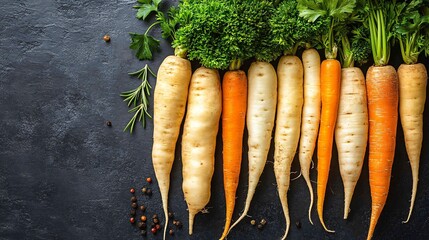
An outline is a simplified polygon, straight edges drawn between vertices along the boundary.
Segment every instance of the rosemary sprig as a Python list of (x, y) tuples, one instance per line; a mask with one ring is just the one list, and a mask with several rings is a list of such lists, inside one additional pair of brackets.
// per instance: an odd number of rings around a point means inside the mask
[(148, 96), (150, 96), (150, 89), (152, 88), (148, 80), (149, 72), (153, 77), (157, 77), (147, 64), (143, 68), (135, 72), (129, 73), (129, 75), (134, 76), (138, 76), (136, 77), (142, 80), (141, 84), (137, 88), (121, 93), (120, 96), (123, 97), (125, 102), (127, 102), (128, 108), (133, 104), (133, 108), (128, 111), (135, 114), (133, 116), (130, 120), (124, 129), (124, 131), (129, 130), (131, 134), (132, 134), (136, 121), (142, 122), (143, 127), (146, 128), (146, 117), (153, 118), (148, 112), (148, 104), (149, 106)]

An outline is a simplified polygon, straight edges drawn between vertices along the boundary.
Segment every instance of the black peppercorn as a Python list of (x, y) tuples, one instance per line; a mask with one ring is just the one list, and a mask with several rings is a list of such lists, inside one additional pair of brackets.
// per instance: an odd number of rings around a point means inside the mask
[(150, 196), (152, 195), (152, 191), (149, 187), (146, 192), (147, 195)]
[(133, 208), (130, 212), (130, 216), (133, 217), (136, 215), (136, 210), (134, 209)]
[(138, 223), (138, 228), (141, 229), (146, 229), (147, 225), (145, 224), (147, 223), (141, 222)]
[(137, 198), (134, 196), (132, 197), (131, 198), (131, 202), (137, 202)]
[(169, 218), (174, 218), (174, 214), (171, 212), (169, 212), (168, 215)]
[(106, 121), (106, 125), (110, 127), (112, 126), (112, 122), (110, 121)]
[(133, 209), (137, 209), (138, 205), (136, 202), (133, 202), (131, 205), (131, 206)]
[(259, 230), (262, 230), (264, 226), (262, 224), (258, 224), (257, 227)]
[(157, 224), (159, 223), (159, 219), (158, 218), (154, 218), (153, 221), (156, 225)]
[(147, 235), (147, 231), (145, 230), (141, 230), (140, 233), (142, 236), (146, 236)]
[(141, 204), (140, 209), (143, 213), (146, 209), (147, 208), (143, 205), (142, 206)]
[(169, 232), (170, 235), (174, 235), (174, 230), (172, 229), (170, 229)]
[(156, 214), (155, 213), (152, 217), (152, 219), (158, 218), (158, 215)]

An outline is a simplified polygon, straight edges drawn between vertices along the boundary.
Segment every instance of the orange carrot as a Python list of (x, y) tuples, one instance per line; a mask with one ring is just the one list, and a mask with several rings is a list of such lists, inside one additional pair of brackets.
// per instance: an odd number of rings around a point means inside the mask
[(234, 71), (229, 71), (224, 74), (222, 85), (223, 96), (222, 105), (223, 103), (222, 124), (223, 152), (223, 164), (224, 186), (226, 205), (226, 219), (223, 233), (220, 239), (223, 239), (227, 236), (230, 226), (235, 205), (236, 193), (238, 184), (242, 159), (242, 145), (247, 104), (247, 78), (245, 72), (240, 70), (236, 70)]
[(371, 48), (373, 55), (374, 65), (369, 68), (367, 72), (366, 79), (369, 120), (369, 180), (372, 204), (370, 223), (367, 238), (369, 240), (372, 238), (376, 225), (386, 202), (389, 190), (391, 174), (395, 151), (398, 116), (398, 108), (399, 90), (397, 73), (394, 67), (388, 65), (390, 56), (391, 38), (389, 38), (389, 32), (394, 31), (391, 22), (397, 17), (391, 15), (397, 9), (396, 2), (385, 1), (381, 1), (375, 4), (371, 2), (368, 3), (368, 24), (369, 22)]
[(397, 75), (394, 67), (388, 65), (379, 67), (375, 66), (370, 67), (367, 72), (367, 92), (368, 98), (369, 124), (369, 179), (372, 202), (372, 207), (369, 230), (367, 239), (371, 239), (376, 225), (385, 204), (389, 190), (392, 166), (394, 158), (395, 149), (398, 114), (398, 84)]
[(341, 72), (341, 66), (339, 61), (335, 59), (325, 59), (321, 65), (321, 98), (322, 106), (320, 127), (318, 141), (318, 164), (317, 168), (318, 172), (317, 181), (317, 209), (320, 221), (324, 229), (329, 232), (335, 232), (328, 229), (325, 224), (323, 218), (323, 210), (326, 188), (328, 180), (331, 159), (332, 155), (333, 139), (339, 104)]

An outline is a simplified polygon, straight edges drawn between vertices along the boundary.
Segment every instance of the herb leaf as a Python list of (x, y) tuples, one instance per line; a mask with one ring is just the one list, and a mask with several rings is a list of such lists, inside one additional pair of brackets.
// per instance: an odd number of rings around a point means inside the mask
[(127, 91), (121, 93), (120, 96), (123, 97), (125, 102), (127, 102), (128, 107), (133, 106), (133, 107), (129, 112), (134, 114), (124, 129), (124, 131), (129, 130), (132, 135), (136, 120), (142, 122), (144, 129), (146, 125), (146, 116), (152, 118), (148, 111), (148, 107), (149, 103), (148, 97), (150, 94), (150, 89), (152, 88), (148, 80), (149, 74), (156, 78), (156, 76), (147, 64), (143, 68), (135, 72), (129, 73), (129, 75), (133, 76), (137, 76), (142, 82), (137, 88)]
[(162, 0), (138, 0), (136, 1), (142, 5), (137, 5), (133, 7), (138, 9), (136, 16), (139, 19), (145, 20), (152, 12), (159, 12), (158, 7), (158, 6), (161, 1)]
[(308, 47), (313, 46), (321, 48), (320, 36), (329, 30), (329, 22), (327, 18), (319, 16), (315, 22), (311, 22), (304, 18), (299, 16), (299, 12), (297, 8), (297, 0), (288, 0), (280, 3), (274, 12), (270, 20), (272, 38), (273, 43), (278, 45), (284, 52), (293, 53), (293, 49), (305, 45)]
[(138, 3), (144, 4), (148, 4), (152, 1), (150, 0), (137, 0)]
[(136, 14), (136, 17), (139, 19), (145, 20), (147, 17), (151, 12), (155, 12), (157, 11), (157, 7), (151, 4), (144, 4), (140, 6)]
[(171, 7), (168, 11), (166, 16), (163, 12), (159, 11), (158, 11), (157, 15), (157, 19), (160, 23), (162, 38), (166, 39), (171, 38), (173, 41), (175, 38), (175, 32), (177, 28), (178, 22), (176, 15), (177, 16), (178, 11), (176, 7)]
[(423, 8), (424, 6), (423, 0), (413, 0), (410, 2), (406, 2), (398, 3), (396, 7), (396, 15), (395, 22), (393, 28), (393, 34), (399, 42), (400, 47), (403, 60), (406, 64), (410, 64), (417, 63), (419, 54), (425, 50), (425, 46), (428, 42), (427, 38), (424, 34), (424, 30), (429, 24), (429, 13), (425, 12)]
[(311, 22), (315, 21), (321, 17), (325, 17), (329, 19), (330, 23), (330, 28), (327, 34), (322, 35), (323, 42), (325, 46), (325, 52), (326, 58), (331, 59), (335, 59), (337, 54), (337, 44), (334, 39), (334, 32), (336, 32), (338, 27), (348, 18), (350, 17), (356, 5), (356, 0), (297, 0), (298, 4), (299, 16), (304, 18)]
[(151, 36), (146, 34), (130, 33), (131, 39), (130, 49), (136, 50), (136, 56), (137, 56), (139, 60), (151, 60), (153, 55), (152, 52), (159, 49), (159, 40), (158, 40)]

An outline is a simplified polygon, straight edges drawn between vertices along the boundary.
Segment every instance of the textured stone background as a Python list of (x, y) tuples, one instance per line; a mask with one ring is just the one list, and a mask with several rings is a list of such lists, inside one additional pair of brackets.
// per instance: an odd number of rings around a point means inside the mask
[[(128, 31), (144, 32), (145, 24), (134, 18), (133, 0), (20, 0), (12, 1), (0, 0), (0, 239), (140, 239), (136, 229), (128, 223), (130, 187), (140, 188), (144, 185), (143, 178), (149, 176), (154, 177), (150, 159), (152, 139), (152, 121), (145, 130), (139, 126), (133, 136), (121, 131), (131, 116), (118, 94), (139, 85), (136, 79), (128, 77), (127, 73), (142, 67), (145, 63), (138, 61), (128, 47), (129, 42)], [(330, 181), (325, 207), (325, 218), (328, 225), (337, 231), (334, 235), (323, 232), (313, 211), (314, 227), (307, 220), (308, 193), (302, 178), (292, 182), (289, 197), (292, 224), (288, 239), (365, 239), (370, 213), (370, 202), (367, 167), (365, 167), (355, 193), (349, 221), (342, 220), (343, 192), (335, 157), (332, 162)], [(425, 135), (420, 182), (414, 213), (409, 224), (400, 224), (407, 214), (411, 188), (410, 170), (404, 149), (402, 130), (398, 129), (397, 151), (388, 201), (377, 227), (374, 239), (429, 239), (429, 133), (428, 108), (426, 106)], [(187, 236), (187, 212), (181, 189), (181, 163), (177, 160), (173, 168), (170, 196), (170, 208), (185, 225), (183, 230), (177, 231), (174, 239), (215, 239), (222, 233), (224, 212), (221, 165), (221, 145), (218, 144), (216, 170), (213, 178), (212, 199), (208, 206), (209, 214), (199, 214), (196, 219), (194, 237)], [(243, 222), (231, 234), (231, 239), (275, 239), (281, 236), (285, 225), (275, 187), (271, 153), (249, 214), (257, 219), (267, 218), (268, 224), (262, 233)], [(138, 196), (148, 207), (148, 215), (162, 212), (156, 181), (152, 186), (154, 193), (152, 198)], [(242, 210), (246, 191), (247, 161), (245, 156), (235, 215)], [(156, 71), (162, 58), (173, 52), (167, 43), (163, 42), (161, 51), (150, 65)], [(401, 61), (397, 52), (392, 57), (396, 68)], [(107, 32), (113, 40), (107, 44), (101, 39)], [(110, 129), (104, 124), (108, 119), (114, 124)], [(302, 229), (295, 228), (296, 220), (302, 223)], [(296, 172), (299, 167), (296, 160), (292, 167)], [(150, 234), (149, 239), (162, 239), (159, 233), (155, 238)], [(316, 170), (312, 170), (312, 179), (316, 179)]]

